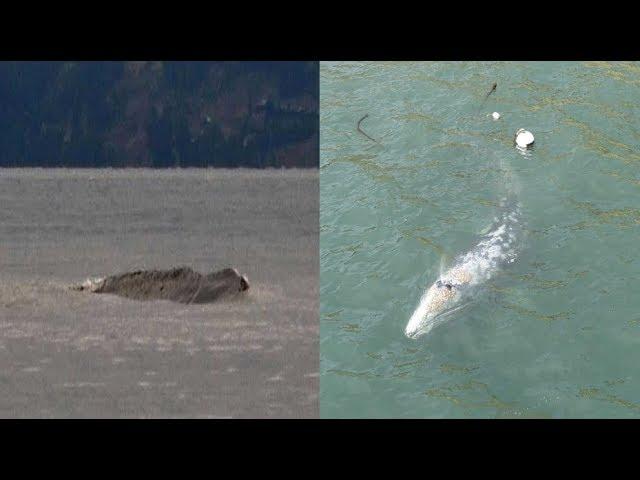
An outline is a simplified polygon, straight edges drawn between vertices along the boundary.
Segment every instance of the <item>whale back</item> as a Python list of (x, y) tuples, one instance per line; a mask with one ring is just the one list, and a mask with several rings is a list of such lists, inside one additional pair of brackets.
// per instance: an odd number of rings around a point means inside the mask
[(168, 270), (141, 270), (110, 276), (105, 278), (99, 288), (95, 289), (94, 293), (109, 293), (132, 299), (141, 300), (163, 299), (183, 303), (206, 303), (214, 301), (226, 296), (231, 296), (248, 289), (248, 280), (234, 269), (228, 268), (209, 274), (205, 276), (187, 267), (178, 267)]

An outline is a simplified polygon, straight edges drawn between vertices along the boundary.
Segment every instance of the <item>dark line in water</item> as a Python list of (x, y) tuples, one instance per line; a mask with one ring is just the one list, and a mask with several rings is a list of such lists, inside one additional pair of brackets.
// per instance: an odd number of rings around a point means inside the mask
[(371, 137), (360, 128), (360, 125), (363, 120), (368, 117), (368, 114), (366, 114), (358, 121), (357, 126), (357, 130), (369, 139), (375, 142), (375, 143), (379, 143), (378, 141)]
[(485, 99), (486, 100), (492, 93), (496, 91), (497, 87), (497, 83), (494, 83), (490, 91), (486, 94)]
[(491, 90), (487, 93), (482, 102), (478, 110), (480, 110), (484, 105), (486, 101), (491, 94), (496, 91), (497, 87), (497, 83), (494, 83), (492, 86)]

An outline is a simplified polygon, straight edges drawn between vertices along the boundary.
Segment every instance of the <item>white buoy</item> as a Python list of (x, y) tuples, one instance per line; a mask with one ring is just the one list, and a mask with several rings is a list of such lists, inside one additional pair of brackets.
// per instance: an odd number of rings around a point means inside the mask
[(500, 118), (500, 114), (497, 112), (493, 112), (492, 115), (493, 120), (498, 120)]
[(534, 142), (534, 137), (532, 133), (526, 130), (521, 128), (516, 132), (515, 137), (515, 142), (518, 147), (523, 148), (529, 148)]

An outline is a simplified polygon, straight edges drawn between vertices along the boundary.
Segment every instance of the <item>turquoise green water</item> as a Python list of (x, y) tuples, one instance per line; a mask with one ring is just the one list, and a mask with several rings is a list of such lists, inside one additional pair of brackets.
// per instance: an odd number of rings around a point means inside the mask
[[(321, 63), (321, 211), (320, 215), (321, 309), (321, 354), (320, 401), (322, 417), (392, 417), (571, 418), (640, 416), (640, 248), (640, 63), (561, 62)], [(418, 340), (406, 339), (403, 330), (423, 291), (456, 256), (472, 247), (493, 218), (499, 198), (508, 188), (518, 191), (527, 232), (518, 260), (489, 281), (479, 299)], [(513, 145), (513, 133), (522, 126), (536, 135), (535, 148), (523, 156)], [(380, 143), (374, 143), (356, 131), (356, 122), (367, 113), (361, 129)], [(482, 102), (494, 81), (497, 91)], [(496, 122), (488, 116), (495, 110), (503, 116)]]

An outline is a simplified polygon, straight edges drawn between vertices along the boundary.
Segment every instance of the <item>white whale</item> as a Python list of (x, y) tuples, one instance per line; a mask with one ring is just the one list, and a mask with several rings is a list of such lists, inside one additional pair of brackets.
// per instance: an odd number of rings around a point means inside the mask
[(452, 267), (440, 276), (423, 294), (418, 305), (405, 328), (405, 336), (415, 339), (427, 333), (440, 324), (452, 313), (465, 306), (474, 297), (478, 286), (493, 277), (503, 265), (516, 261), (520, 245), (522, 228), (520, 205), (514, 202), (510, 208), (506, 208), (507, 201), (503, 200), (503, 213), (494, 219), (494, 224), (477, 245), (468, 252), (459, 256)]

